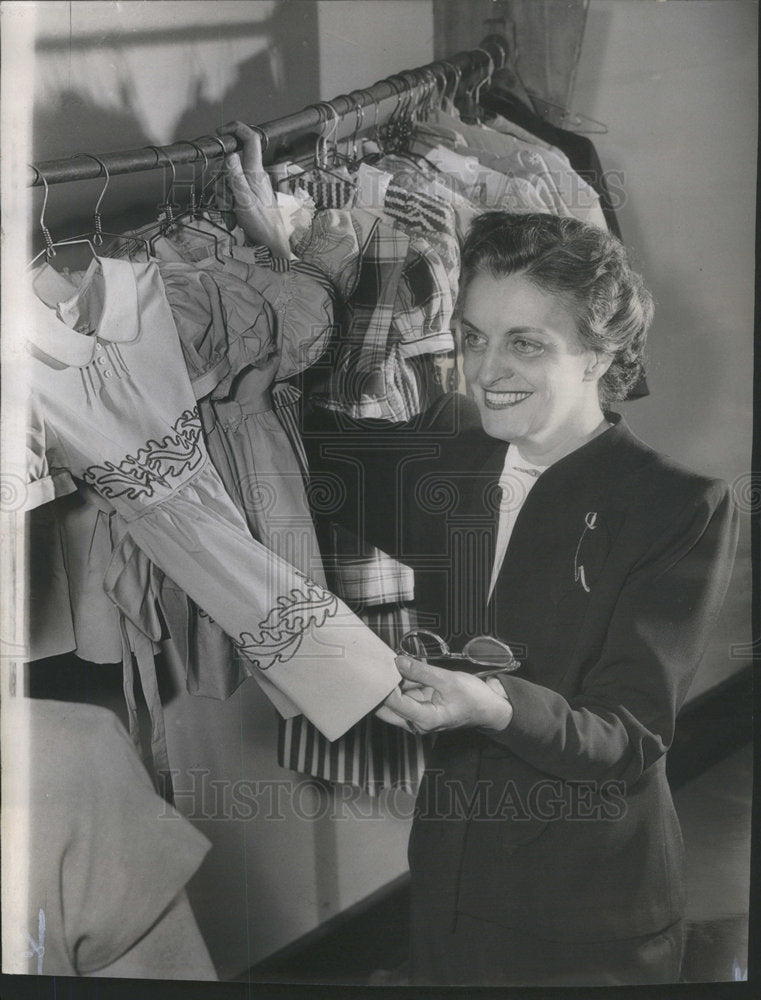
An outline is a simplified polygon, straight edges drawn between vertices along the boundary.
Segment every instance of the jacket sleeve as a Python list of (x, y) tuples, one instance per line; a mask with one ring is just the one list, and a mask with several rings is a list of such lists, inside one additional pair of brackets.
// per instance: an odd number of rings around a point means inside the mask
[(730, 578), (738, 534), (737, 516), (727, 486), (717, 482), (702, 490), (700, 497), (692, 499), (634, 566), (619, 594), (598, 660), (587, 673), (580, 694), (569, 700), (552, 690), (514, 675), (501, 679), (515, 712), (505, 731), (489, 735), (536, 768), (566, 780), (623, 780), (631, 785), (666, 752), (672, 740), (676, 718), (721, 607)]

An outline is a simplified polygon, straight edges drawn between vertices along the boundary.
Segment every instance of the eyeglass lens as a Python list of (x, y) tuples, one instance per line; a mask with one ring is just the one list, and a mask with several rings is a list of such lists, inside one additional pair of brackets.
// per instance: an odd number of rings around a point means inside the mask
[(491, 667), (505, 667), (515, 662), (512, 652), (506, 644), (491, 636), (480, 636), (468, 641), (463, 648), (463, 654), (476, 664)]

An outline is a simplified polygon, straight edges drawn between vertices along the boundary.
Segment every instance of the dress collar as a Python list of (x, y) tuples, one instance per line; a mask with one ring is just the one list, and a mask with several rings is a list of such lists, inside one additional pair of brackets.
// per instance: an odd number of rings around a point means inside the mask
[[(97, 340), (121, 343), (134, 341), (139, 335), (140, 329), (136, 278), (132, 262), (95, 257), (80, 280), (69, 281), (46, 263), (33, 274), (36, 314), (29, 338), (37, 349), (63, 364), (74, 367), (84, 367), (92, 361)], [(92, 333), (82, 333), (72, 328), (79, 318), (98, 311), (100, 303), (100, 313)]]

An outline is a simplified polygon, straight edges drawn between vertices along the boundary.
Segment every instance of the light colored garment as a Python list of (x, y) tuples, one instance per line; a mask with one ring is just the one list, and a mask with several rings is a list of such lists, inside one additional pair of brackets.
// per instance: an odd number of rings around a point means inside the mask
[(538, 478), (546, 467), (533, 464), (524, 460), (515, 446), (510, 445), (507, 450), (503, 470), (499, 480), (499, 488), (501, 492), (499, 504), (498, 525), (493, 564), (487, 600), (491, 599), (518, 515), (530, 491)]
[(123, 650), (119, 611), (103, 590), (103, 578), (112, 555), (111, 520), (115, 515), (113, 509), (90, 488), (80, 483), (78, 491), (27, 512), (29, 578), (27, 585), (28, 607), (29, 661), (71, 652), (92, 663), (115, 663), (122, 660)]
[(432, 148), (424, 147), (426, 159), (440, 170), (456, 179), (470, 200), (482, 206), (484, 210), (494, 209), (521, 214), (533, 212), (551, 213), (551, 203), (542, 199), (542, 193), (535, 184), (524, 176), (510, 176), (482, 165), (476, 156), (466, 156), (440, 145)]
[(507, 122), (510, 128), (497, 128), (493, 121), (487, 125), (466, 123), (453, 117), (442, 111), (434, 111), (426, 121), (418, 124), (418, 134), (429, 136), (436, 141), (443, 141), (454, 147), (460, 146), (471, 151), (484, 150), (500, 155), (504, 155), (519, 149), (535, 149), (539, 146), (549, 149), (554, 148), (519, 127)]
[[(35, 321), (30, 328), (29, 382), (31, 390), (29, 493), (33, 505), (74, 489), (73, 475), (89, 484), (122, 515), (126, 529), (109, 566), (104, 585), (118, 605), (131, 560), (141, 553), (170, 577), (231, 636), (251, 666), (280, 697), (279, 707), (305, 713), (326, 736), (334, 738), (375, 707), (399, 683), (392, 653), (337, 599), (253, 540), (208, 459), (193, 391), (187, 377), (176, 330), (157, 265), (96, 258), (87, 271), (74, 298), (52, 309), (37, 301)], [(235, 350), (246, 352), (245, 336)]]
[(503, 134), (512, 136), (534, 146), (548, 150), (554, 148), (550, 143), (539, 138), (526, 129), (499, 114), (493, 114), (489, 119), (485, 127), (495, 130)]
[(572, 216), (586, 223), (607, 229), (607, 223), (597, 194), (591, 186), (574, 171), (565, 155), (556, 150), (544, 151), (521, 150), (504, 156), (484, 151), (474, 151), (480, 163), (507, 174), (520, 174), (537, 183), (542, 183), (551, 194), (557, 210), (554, 214)]
[[(157, 795), (122, 726), (112, 712), (92, 705), (12, 698), (4, 708), (4, 733), (14, 748), (13, 762), (3, 773), (4, 819), (9, 822), (11, 840), (26, 832), (3, 888), (3, 969), (4, 973), (55, 976), (94, 975), (120, 958), (151, 930), (199, 867), (210, 847), (209, 841)], [(162, 974), (158, 969), (141, 970), (146, 977)], [(182, 973), (194, 978), (192, 968)]]

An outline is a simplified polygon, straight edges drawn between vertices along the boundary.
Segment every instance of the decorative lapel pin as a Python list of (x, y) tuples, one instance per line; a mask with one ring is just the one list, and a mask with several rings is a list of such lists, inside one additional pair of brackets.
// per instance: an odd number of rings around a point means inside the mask
[(593, 531), (597, 526), (597, 520), (598, 516), (597, 512), (591, 511), (584, 516), (585, 527), (578, 542), (574, 559), (574, 582), (580, 582), (583, 588), (586, 592), (590, 592), (590, 588), (586, 582), (584, 566), (578, 562), (581, 546), (588, 531)]

